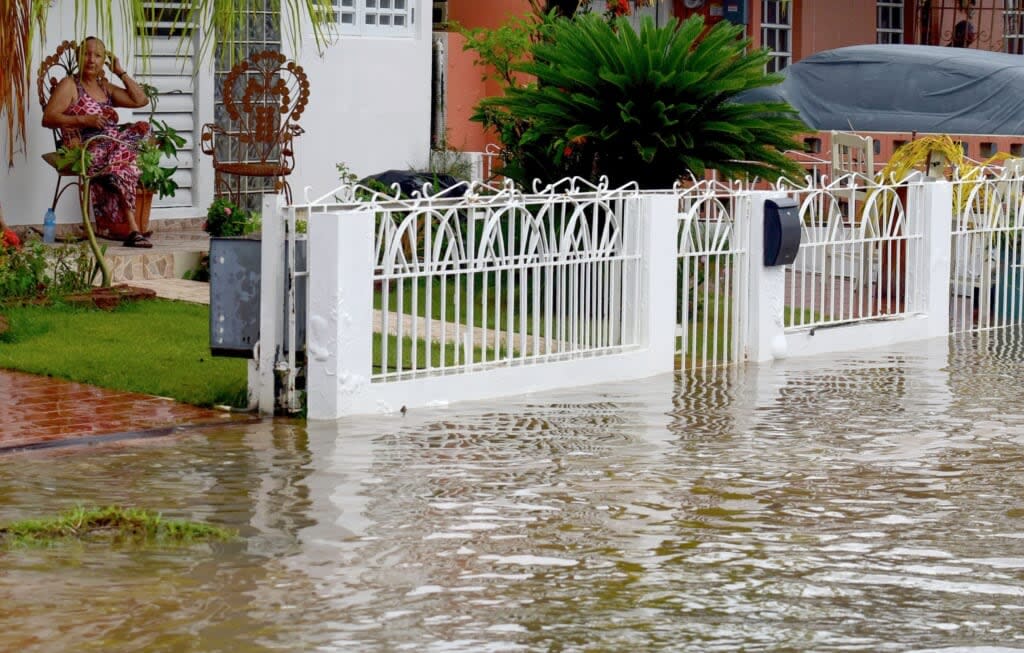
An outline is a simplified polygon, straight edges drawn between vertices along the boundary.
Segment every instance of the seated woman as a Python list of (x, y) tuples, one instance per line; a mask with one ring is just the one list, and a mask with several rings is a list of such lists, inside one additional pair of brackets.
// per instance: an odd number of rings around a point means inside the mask
[[(94, 136), (105, 136), (92, 140), (88, 147), (92, 159), (87, 173), (94, 177), (90, 186), (91, 203), (99, 235), (123, 240), (126, 247), (152, 247), (151, 243), (139, 230), (135, 220), (135, 194), (139, 173), (136, 163), (137, 143), (148, 134), (149, 123), (140, 122), (122, 127), (118, 125), (118, 115), (114, 107), (141, 108), (149, 102), (141, 86), (129, 77), (117, 58), (113, 55), (108, 59), (104, 44), (96, 37), (88, 37), (80, 46), (78, 56), (79, 76), (66, 78), (58, 84), (44, 109), (42, 123), (43, 127), (61, 130), (63, 144), (67, 146), (83, 142)], [(107, 80), (104, 73), (105, 62), (125, 86), (121, 88)]]

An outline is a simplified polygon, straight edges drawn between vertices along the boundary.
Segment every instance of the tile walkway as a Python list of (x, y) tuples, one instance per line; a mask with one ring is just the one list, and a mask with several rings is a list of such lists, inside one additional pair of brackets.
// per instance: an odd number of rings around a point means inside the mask
[(0, 409), (0, 454), (11, 451), (67, 444), (84, 444), (98, 441), (174, 433), (181, 426), (211, 425), (254, 420), (251, 415), (201, 408), (154, 396), (102, 389), (88, 385), (13, 371), (0, 370), (0, 393), (5, 399)]

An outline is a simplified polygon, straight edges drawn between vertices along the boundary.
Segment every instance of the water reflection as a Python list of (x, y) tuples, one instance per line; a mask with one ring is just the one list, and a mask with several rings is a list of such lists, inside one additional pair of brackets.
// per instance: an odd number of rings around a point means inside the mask
[(1024, 402), (1018, 392), (1024, 368), (1024, 337), (1016, 331), (860, 354), (704, 373), (439, 410), (304, 426), (288, 421), (198, 433), (175, 441), (134, 443), (82, 451), (40, 452), (0, 458), (0, 521), (85, 502), (140, 504), (241, 529), (237, 544), (142, 552), (77, 547), (0, 553), (0, 650), (306, 651), (789, 650), (894, 650), (989, 646), (1024, 650), (1024, 598)]

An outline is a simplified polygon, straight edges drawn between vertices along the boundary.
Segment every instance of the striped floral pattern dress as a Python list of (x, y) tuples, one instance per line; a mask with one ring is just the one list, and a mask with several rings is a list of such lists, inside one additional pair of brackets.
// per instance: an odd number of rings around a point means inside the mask
[(82, 141), (101, 133), (116, 140), (104, 138), (94, 140), (89, 146), (91, 161), (88, 173), (93, 179), (90, 188), (92, 210), (99, 235), (115, 238), (126, 238), (130, 231), (127, 217), (135, 210), (135, 192), (139, 177), (136, 159), (138, 143), (149, 133), (149, 123), (139, 122), (126, 125), (117, 125), (117, 115), (109, 95), (104, 102), (98, 101), (86, 92), (80, 81), (76, 81), (78, 98), (64, 113), (71, 116), (88, 115), (105, 115), (109, 120), (109, 126), (103, 129), (64, 130), (65, 143), (73, 141), (76, 137)]

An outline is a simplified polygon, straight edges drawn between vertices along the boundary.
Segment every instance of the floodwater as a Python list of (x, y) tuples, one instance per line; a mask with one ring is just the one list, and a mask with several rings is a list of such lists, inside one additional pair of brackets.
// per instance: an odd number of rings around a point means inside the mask
[(824, 651), (1024, 651), (1024, 331), (1011, 331), (856, 354), (632, 383), (309, 426), (283, 421), (197, 432), (178, 438), (0, 457), (0, 521), (50, 514), (78, 504), (134, 504), (237, 528), (241, 538), (229, 544), (144, 550), (87, 545), (0, 552), (0, 650), (7, 651)]

